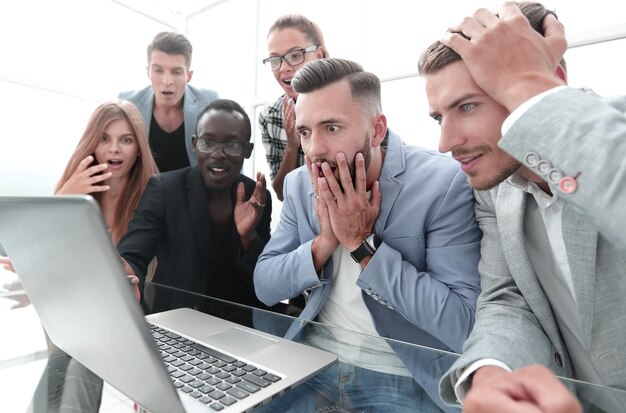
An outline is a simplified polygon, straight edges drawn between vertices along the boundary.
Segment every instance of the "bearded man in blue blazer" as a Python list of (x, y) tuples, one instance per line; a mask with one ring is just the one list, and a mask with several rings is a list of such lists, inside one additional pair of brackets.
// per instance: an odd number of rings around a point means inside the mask
[[(287, 175), (284, 185), (284, 202), (278, 227), (260, 257), (253, 277), (258, 298), (268, 306), (310, 290), (310, 296), (300, 318), (322, 322), (314, 331), (304, 331), (299, 338), (337, 353), (342, 361), (313, 379), (327, 384), (314, 385), (311, 394), (321, 389), (330, 389), (314, 401), (314, 409), (348, 405), (357, 412), (380, 403), (395, 412), (440, 411), (429, 397), (421, 397), (428, 386), (422, 373), (435, 362), (420, 363), (409, 347), (391, 344), (374, 337), (354, 345), (342, 332), (349, 330), (369, 336), (378, 336), (458, 352), (473, 326), (475, 301), (480, 289), (477, 269), (480, 235), (473, 213), (473, 198), (464, 174), (453, 160), (440, 154), (404, 144), (398, 135), (388, 130), (381, 108), (379, 79), (354, 62), (338, 59), (321, 59), (305, 64), (291, 81), (300, 96), (296, 104), (296, 126), (306, 158), (306, 164)], [(339, 381), (367, 396), (358, 402), (355, 393), (339, 391)], [(302, 324), (297, 320), (285, 336), (292, 338), (299, 334)], [(309, 391), (305, 385), (293, 392)], [(270, 404), (269, 409), (282, 410)]]

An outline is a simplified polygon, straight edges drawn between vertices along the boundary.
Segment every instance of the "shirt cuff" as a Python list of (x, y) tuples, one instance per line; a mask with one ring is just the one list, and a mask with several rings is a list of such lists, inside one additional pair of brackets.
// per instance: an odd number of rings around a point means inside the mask
[(543, 92), (531, 98), (525, 102), (512, 112), (505, 120), (502, 126), (501, 131), (503, 137), (516, 121), (524, 115), (531, 107), (537, 103), (546, 96), (557, 92), (567, 87), (568, 86), (561, 85)]
[(486, 366), (497, 366), (509, 372), (513, 371), (510, 367), (498, 360), (489, 358), (476, 361), (468, 367), (464, 369), (459, 369), (453, 372), (454, 375), (457, 380), (454, 389), (458, 401), (462, 404), (465, 397), (471, 386), (470, 380), (468, 380), (473, 373), (480, 368)]

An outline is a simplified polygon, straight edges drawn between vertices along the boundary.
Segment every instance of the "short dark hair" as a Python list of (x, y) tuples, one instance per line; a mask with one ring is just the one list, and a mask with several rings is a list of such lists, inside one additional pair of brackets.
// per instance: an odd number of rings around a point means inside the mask
[[(203, 116), (207, 113), (211, 111), (222, 111), (230, 113), (236, 112), (241, 114), (247, 127), (247, 133), (246, 140), (250, 141), (251, 135), (251, 123), (248, 115), (241, 105), (236, 102), (232, 100), (226, 99), (216, 99), (207, 105), (198, 116), (198, 124)], [(196, 134), (198, 134), (198, 125), (196, 125)]]
[(382, 109), (381, 100), (381, 92), (380, 79), (372, 73), (364, 71), (361, 65), (350, 60), (334, 58), (329, 58), (310, 61), (297, 71), (292, 80), (291, 86), (298, 94), (311, 92), (322, 88), (328, 85), (342, 80), (347, 79), (350, 85), (352, 98), (360, 102), (362, 106), (370, 111), (374, 114), (380, 113)]
[[(436, 41), (427, 48), (420, 56), (418, 64), (418, 73), (422, 76), (434, 73), (445, 67), (462, 59), (456, 52), (439, 41)], [(545, 17), (550, 14), (557, 18), (556, 12), (546, 9), (542, 4), (535, 2), (516, 2), (517, 6), (528, 20), (532, 28), (543, 36), (545, 35), (542, 24)], [(563, 58), (560, 63), (566, 70), (566, 64)]]
[(147, 48), (147, 57), (148, 63), (150, 65), (151, 55), (154, 50), (157, 50), (167, 54), (182, 55), (184, 56), (188, 69), (190, 68), (191, 64), (193, 48), (189, 40), (182, 34), (175, 32), (159, 32), (153, 39)]

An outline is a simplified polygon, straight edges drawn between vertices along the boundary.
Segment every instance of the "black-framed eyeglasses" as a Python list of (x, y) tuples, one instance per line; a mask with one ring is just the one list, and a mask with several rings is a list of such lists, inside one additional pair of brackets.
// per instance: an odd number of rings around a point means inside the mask
[(263, 59), (262, 63), (266, 66), (268, 70), (275, 71), (280, 69), (283, 60), (291, 66), (296, 66), (304, 62), (306, 53), (316, 51), (319, 46), (313, 45), (306, 48), (293, 50), (284, 55), (280, 56), (273, 56)]
[(238, 156), (242, 155), (244, 148), (244, 143), (237, 141), (233, 141), (219, 142), (211, 139), (201, 138), (197, 138), (196, 143), (196, 149), (204, 153), (213, 154), (217, 150), (218, 146), (221, 146), (223, 153), (228, 156)]

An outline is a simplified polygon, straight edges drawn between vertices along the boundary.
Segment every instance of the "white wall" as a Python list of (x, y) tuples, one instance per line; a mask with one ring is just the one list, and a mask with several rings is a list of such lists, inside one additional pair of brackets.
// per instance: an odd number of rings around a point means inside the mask
[[(147, 85), (145, 48), (157, 31), (176, 29), (187, 34), (194, 46), (192, 84), (217, 90), (222, 97), (235, 99), (248, 108), (254, 123), (261, 104), (276, 98), (281, 92), (272, 75), (259, 61), (266, 57), (266, 30), (279, 15), (290, 12), (303, 13), (321, 26), (331, 55), (357, 60), (384, 80), (416, 71), (418, 54), (449, 27), (479, 6), (492, 6), (500, 3), (471, 0), (445, 0), (415, 3), (402, 0), (224, 0), (187, 20), (173, 12), (169, 17), (164, 2), (132, 2), (159, 8), (153, 15), (163, 17), (157, 21), (110, 0), (41, 0), (23, 1), (14, 0), (0, 5), (0, 36), (2, 47), (0, 70), (0, 195), (47, 194), (51, 192), (93, 109), (104, 100), (114, 98), (120, 90), (141, 88)], [(421, 78), (411, 77), (383, 84), (383, 106), (391, 127), (409, 143), (436, 148), (439, 128), (430, 120)], [(570, 84), (590, 86), (603, 94), (625, 93), (623, 48), (624, 40), (568, 50)], [(545, 5), (556, 9), (569, 34), (576, 35), (601, 27), (625, 23), (626, 3), (604, 0), (595, 1), (592, 7), (565, 0), (545, 1)], [(248, 175), (257, 170), (267, 172), (262, 145), (257, 141), (255, 155), (243, 168)], [(201, 7), (204, 1), (179, 0), (173, 6)]]
[(0, 97), (0, 195), (28, 195), (51, 194), (94, 108), (104, 100), (116, 98), (120, 90), (136, 88), (147, 84), (145, 48), (156, 32), (169, 28), (107, 0), (54, 0), (16, 1), (2, 2), (0, 9)]

